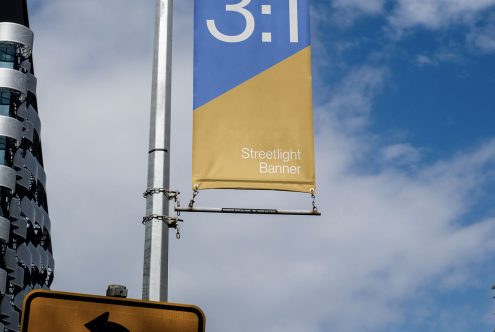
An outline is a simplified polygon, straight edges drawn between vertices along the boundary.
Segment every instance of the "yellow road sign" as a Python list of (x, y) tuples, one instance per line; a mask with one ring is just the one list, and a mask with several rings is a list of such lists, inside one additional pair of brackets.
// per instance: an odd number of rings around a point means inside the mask
[(205, 332), (205, 315), (197, 306), (157, 302), (70, 293), (36, 290), (29, 293), (24, 300), (24, 304), (21, 322), (21, 332)]

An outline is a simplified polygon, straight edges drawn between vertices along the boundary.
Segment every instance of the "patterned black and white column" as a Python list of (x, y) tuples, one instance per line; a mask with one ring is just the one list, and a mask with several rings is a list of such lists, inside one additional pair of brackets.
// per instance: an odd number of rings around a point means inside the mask
[(52, 252), (46, 190), (46, 176), (44, 171), (40, 137), (41, 127), (36, 96), (37, 79), (34, 75), (32, 51), (33, 41), (33, 33), (29, 28), (29, 24), (26, 0), (0, 0), (0, 247), (0, 331), (18, 331), (24, 296), (33, 289), (48, 289), (53, 279), (54, 262)]

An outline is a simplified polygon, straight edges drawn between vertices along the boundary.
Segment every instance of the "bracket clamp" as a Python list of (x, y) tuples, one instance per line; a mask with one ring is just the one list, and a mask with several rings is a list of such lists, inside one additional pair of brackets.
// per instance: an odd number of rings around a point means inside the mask
[(144, 224), (155, 219), (159, 221), (165, 222), (169, 227), (170, 228), (177, 228), (177, 226), (179, 222), (183, 222), (183, 220), (175, 217), (164, 216), (153, 214), (143, 217), (142, 223)]
[(155, 220), (153, 219), (166, 223), (168, 226), (168, 228), (176, 229), (176, 239), (180, 239), (181, 236), (179, 222), (183, 222), (183, 220), (176, 217), (164, 216), (152, 214), (153, 215), (148, 215), (144, 217), (143, 216), (142, 224), (146, 224), (150, 221)]
[(162, 188), (154, 188), (146, 190), (143, 194), (143, 197), (146, 198), (149, 196), (157, 194), (164, 194), (166, 198), (170, 200), (172, 199), (176, 199), (180, 194), (180, 192), (178, 191), (172, 191)]

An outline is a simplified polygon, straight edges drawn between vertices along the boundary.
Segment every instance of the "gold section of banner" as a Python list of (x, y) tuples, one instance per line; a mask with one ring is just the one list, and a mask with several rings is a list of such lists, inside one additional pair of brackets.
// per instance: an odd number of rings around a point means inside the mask
[(315, 187), (314, 142), (312, 105), (311, 58), (311, 48), (309, 47), (296, 54), (195, 110), (193, 118), (193, 187), (200, 189), (261, 189), (306, 192)]

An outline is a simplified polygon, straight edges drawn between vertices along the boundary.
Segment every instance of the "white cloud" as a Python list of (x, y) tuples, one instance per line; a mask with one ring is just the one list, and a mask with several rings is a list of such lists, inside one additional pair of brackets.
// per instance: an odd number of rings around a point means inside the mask
[(149, 119), (149, 95), (153, 23), (152, 7), (133, 2), (110, 1), (104, 4), (98, 1), (71, 3), (53, 0), (43, 2), (39, 11), (31, 17), (31, 26), (35, 33), (34, 61), (38, 83), (38, 102), (42, 126), (43, 149), (47, 176), (48, 200), (53, 227), (52, 232), (56, 271), (54, 287), (59, 289), (103, 294), (109, 283), (123, 283), (129, 286), (133, 295), (139, 295), (141, 278), (138, 272), (142, 267), (142, 227), (140, 220), (145, 211), (141, 195), (146, 185), (147, 130)]
[(437, 64), (437, 62), (435, 60), (428, 56), (423, 54), (418, 54), (415, 59), (417, 64), (420, 66), (428, 66)]
[(338, 23), (343, 26), (348, 26), (354, 22), (358, 17), (365, 15), (377, 15), (382, 14), (384, 8), (385, 0), (333, 0), (331, 7), (335, 14), (331, 16), (332, 20)]
[[(391, 1), (381, 0), (332, 0), (328, 9), (334, 13), (327, 18), (346, 26), (355, 22), (356, 18), (363, 16), (370, 15), (374, 16), (379, 15), (385, 16), (393, 27), (400, 30), (410, 28), (421, 27), (434, 30), (447, 27), (451, 25), (460, 25), (464, 24), (471, 25), (488, 9), (492, 8), (495, 4), (495, 0), (395, 0)], [(320, 10), (323, 10), (326, 6), (320, 5)]]
[(493, 34), (493, 31), (485, 31), (481, 32), (475, 33), (469, 35), (468, 37), (470, 41), (482, 51), (487, 53), (491, 53), (495, 52), (495, 38)]
[(407, 164), (413, 164), (419, 162), (421, 158), (421, 151), (410, 144), (406, 143), (400, 143), (386, 146), (381, 149), (381, 153), (382, 157), (386, 163), (396, 163), (400, 165)]
[(417, 54), (415, 58), (414, 57), (414, 62), (420, 67), (429, 67), (436, 66), (443, 63), (457, 63), (461, 61), (462, 57), (455, 52), (451, 50), (441, 50), (441, 49), (434, 52), (427, 54)]
[(343, 126), (341, 129), (351, 130), (360, 129), (367, 124), (373, 100), (376, 94), (380, 92), (388, 73), (387, 69), (383, 67), (378, 67), (364, 66), (358, 68), (350, 69), (349, 72), (336, 89), (331, 93), (331, 97), (328, 103), (328, 107), (332, 115), (339, 117), (339, 124)]
[[(392, 168), (362, 172), (363, 151), (383, 151), (391, 159), (411, 157), (414, 146), (379, 147), (369, 136), (366, 126), (374, 97), (385, 85), (388, 69), (365, 66), (350, 71), (338, 89), (330, 91), (328, 104), (316, 108), (318, 204), (324, 215), (319, 218), (286, 218), (239, 216), (184, 215), (183, 238), (170, 244), (170, 301), (197, 304), (206, 312), (208, 330), (213, 331), (379, 331), (406, 318), (408, 299), (419, 290), (436, 291), (428, 287), (437, 279), (447, 286), (467, 279), (450, 277), (452, 270), (473, 280), (480, 278), (476, 271), (495, 251), (495, 220), (485, 218), (465, 226), (458, 222), (469, 209), (479, 185), (489, 179), (487, 173), (495, 161), (495, 142), (491, 141), (477, 148), (431, 165), (421, 166), (411, 175)], [(40, 13), (32, 17), (32, 26), (36, 35), (35, 62), (39, 85), (38, 97), (43, 127), (43, 143), (56, 265), (55, 289), (103, 294), (108, 283), (122, 283), (128, 285), (132, 297), (140, 297), (144, 229), (140, 222), (144, 212), (144, 201), (140, 196), (146, 185), (146, 177), (153, 21), (153, 4), (125, 0), (70, 2), (59, 0), (46, 0)], [(172, 151), (172, 184), (183, 192), (183, 202), (190, 196), (192, 56), (192, 1), (176, 2)], [(210, 191), (199, 194), (198, 205), (253, 206), (291, 208), (310, 207), (310, 198), (305, 195), (271, 192)]]
[(458, 0), (454, 1), (450, 0), (397, 0), (393, 15), (389, 18), (392, 25), (398, 28), (409, 28), (417, 26), (433, 29), (441, 28), (451, 24), (459, 24), (471, 22), (475, 16), (495, 4), (495, 0)]
[(345, 10), (349, 10), (353, 9), (359, 11), (367, 13), (380, 13), (383, 9), (384, 4), (385, 0), (367, 0), (369, 1), (361, 0), (334, 0), (332, 4), (334, 8), (338, 9), (345, 8)]
[[(382, 16), (388, 21), (388, 25), (385, 29), (393, 39), (401, 38), (408, 33), (418, 28), (422, 28), (435, 31), (458, 26), (466, 28), (470, 32), (465, 34), (469, 46), (486, 53), (492, 53), (495, 48), (495, 44), (493, 36), (494, 29), (493, 22), (486, 24), (484, 15), (495, 6), (495, 0), (396, 0), (392, 1), (378, 0), (369, 1), (355, 0), (350, 1), (334, 0), (331, 4), (332, 15), (320, 16), (345, 28), (352, 26), (358, 18), (365, 16)], [(442, 59), (435, 56), (429, 56), (425, 54), (419, 54), (416, 59), (419, 65), (435, 65), (444, 60), (451, 61), (448, 59)], [(447, 50), (444, 55), (456, 58), (460, 56)], [(318, 9), (321, 13), (326, 6), (320, 5)]]
[(473, 28), (469, 34), (467, 35), (467, 39), (468, 43), (472, 45), (476, 49), (482, 52), (487, 54), (495, 52), (495, 17), (492, 17), (491, 21), (487, 25), (480, 27)]
[(332, 0), (331, 7), (335, 14), (332, 19), (342, 23), (346, 26), (354, 22), (356, 18), (365, 15), (385, 15), (393, 27), (401, 29), (418, 27), (418, 26), (430, 29), (437, 29), (445, 27), (452, 24), (461, 24), (470, 23), (485, 10), (495, 5), (495, 0), (395, 0), (391, 1), (381, 0)]

